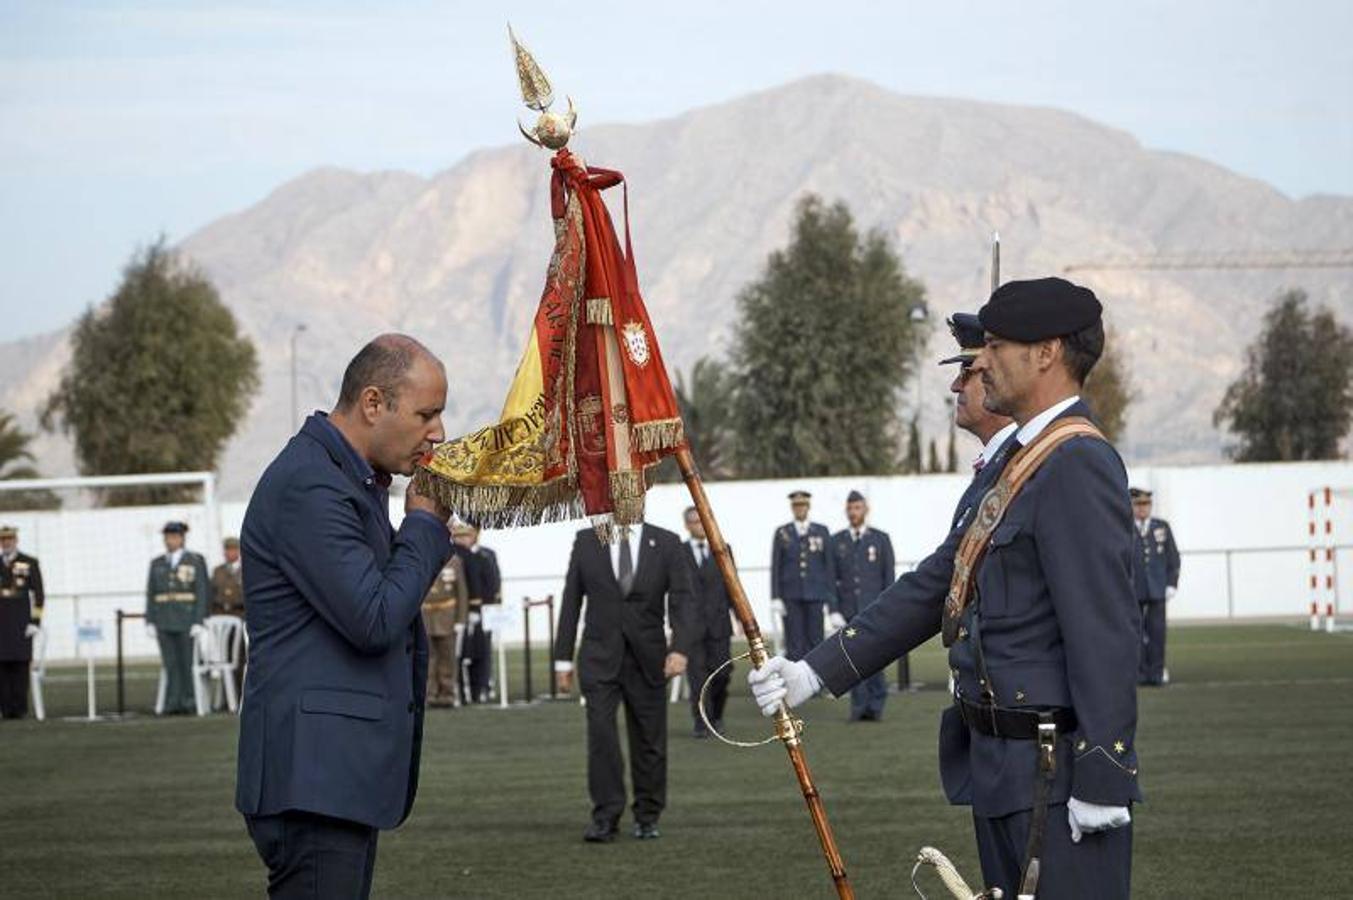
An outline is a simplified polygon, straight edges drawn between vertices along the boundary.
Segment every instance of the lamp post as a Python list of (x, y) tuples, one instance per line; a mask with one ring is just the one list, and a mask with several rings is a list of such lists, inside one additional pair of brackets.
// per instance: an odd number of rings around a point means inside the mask
[[(917, 398), (914, 416), (917, 424), (918, 436), (923, 397), (923, 376), (922, 357), (925, 343), (919, 333), (913, 337), (915, 370), (917, 387)], [(928, 319), (928, 307), (923, 301), (911, 307), (908, 317), (918, 333)]]
[(290, 388), (291, 432), (295, 433), (299, 427), (298, 420), (298, 390), (297, 367), (297, 341), (300, 334), (308, 329), (304, 323), (297, 323), (293, 329), (290, 338)]

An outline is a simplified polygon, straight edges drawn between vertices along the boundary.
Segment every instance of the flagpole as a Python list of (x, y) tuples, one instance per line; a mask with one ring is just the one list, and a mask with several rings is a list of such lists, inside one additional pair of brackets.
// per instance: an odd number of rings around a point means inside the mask
[[(676, 451), (675, 458), (705, 531), (706, 539), (729, 592), (734, 614), (741, 625), (749, 645), (749, 658), (754, 668), (761, 668), (769, 657), (760, 629), (734, 566), (732, 558), (714, 515), (695, 462), (688, 447), (684, 446)], [(801, 724), (792, 717), (787, 706), (782, 702), (774, 718), (776, 735), (784, 744), (806, 803), (825, 858), (839, 897), (843, 900), (853, 900), (854, 896), (822, 799), (812, 778), (803, 749), (800, 732)]]

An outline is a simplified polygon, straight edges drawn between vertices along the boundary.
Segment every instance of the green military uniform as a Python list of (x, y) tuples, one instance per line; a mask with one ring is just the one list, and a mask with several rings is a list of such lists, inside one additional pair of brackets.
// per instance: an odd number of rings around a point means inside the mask
[(429, 641), (430, 659), (427, 690), (428, 704), (434, 706), (451, 706), (458, 698), (458, 667), (456, 641), (457, 629), (463, 630), (469, 605), (467, 584), (461, 558), (454, 554), (434, 581), (423, 603), (422, 614)]
[[(194, 712), (195, 706), (192, 685), (192, 626), (201, 624), (207, 614), (208, 604), (208, 582), (206, 561), (200, 555), (184, 549), (180, 553), (176, 564), (172, 563), (168, 553), (155, 557), (150, 564), (147, 588), (146, 622), (155, 628), (167, 681), (164, 709), (165, 713)], [(170, 523), (165, 530), (170, 533), (178, 528), (187, 529), (180, 523)]]

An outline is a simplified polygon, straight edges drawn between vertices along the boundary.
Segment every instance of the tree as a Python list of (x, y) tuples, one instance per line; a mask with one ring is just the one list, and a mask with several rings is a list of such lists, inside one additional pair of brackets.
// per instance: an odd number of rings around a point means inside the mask
[(876, 231), (860, 236), (844, 203), (828, 206), (812, 194), (799, 202), (789, 246), (770, 255), (762, 275), (739, 293), (732, 359), (735, 393), (733, 425), (735, 466), (742, 477), (788, 477), (885, 473), (896, 470), (900, 444), (899, 396), (914, 367), (914, 344), (921, 336), (919, 324), (912, 322), (907, 311), (924, 303), (924, 287), (905, 273), (903, 265), (882, 234)]
[(941, 467), (936, 440), (932, 437), (929, 442), (928, 446), (927, 469), (927, 473), (939, 473), (943, 471)]
[(1130, 375), (1120, 343), (1114, 331), (1108, 330), (1106, 336), (1104, 352), (1092, 370), (1081, 390), (1081, 396), (1089, 405), (1109, 442), (1116, 442), (1122, 437), (1126, 425), (1128, 408), (1136, 397), (1132, 388)]
[(958, 473), (958, 454), (957, 449), (956, 426), (954, 415), (954, 407), (952, 399), (946, 399), (946, 405), (949, 415), (949, 423), (948, 442), (945, 471), (949, 473)]
[(922, 470), (921, 440), (917, 415), (913, 415), (908, 424), (905, 448), (899, 469), (903, 474), (920, 474)]
[(1309, 309), (1306, 292), (1294, 289), (1279, 296), (1265, 316), (1261, 333), (1247, 349), (1245, 370), (1228, 388), (1213, 417), (1214, 425), (1224, 426), (1240, 440), (1226, 451), (1240, 462), (1336, 459), (1340, 457), (1340, 443), (1353, 421), (1353, 333), (1326, 308)]
[[(72, 336), (72, 357), (43, 411), (43, 425), (73, 434), (77, 461), (85, 475), (128, 474), (215, 469), (221, 450), (242, 419), (259, 384), (257, 360), (252, 341), (239, 333), (235, 320), (205, 276), (179, 260), (161, 241), (133, 256), (116, 291), (106, 303), (83, 314)], [(166, 502), (187, 498), (192, 488), (131, 488), (104, 495), (106, 502), (120, 504)]]
[[(23, 480), (41, 477), (39, 472), (31, 463), (35, 458), (28, 445), (33, 437), (19, 427), (12, 414), (0, 410), (0, 480)], [(20, 510), (53, 509), (60, 507), (60, 498), (48, 490), (19, 490), (15, 491), (0, 491), (0, 510)]]
[[(674, 387), (684, 426), (686, 438), (697, 466), (705, 480), (717, 480), (731, 477), (734, 473), (732, 467), (732, 407), (733, 379), (725, 364), (708, 357), (700, 357), (692, 367), (689, 382), (678, 370)], [(668, 457), (654, 471), (653, 482), (678, 482), (681, 476), (673, 458)]]

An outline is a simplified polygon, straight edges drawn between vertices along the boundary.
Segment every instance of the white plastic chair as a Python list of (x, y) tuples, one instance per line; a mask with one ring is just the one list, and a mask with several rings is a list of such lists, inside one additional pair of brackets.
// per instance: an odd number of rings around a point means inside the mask
[(243, 651), (243, 634), (242, 621), (237, 617), (225, 615), (208, 616), (203, 623), (205, 630), (194, 643), (193, 660), (194, 694), (199, 715), (206, 715), (215, 705), (216, 700), (223, 692), (227, 709), (233, 714), (239, 709), (234, 678), (234, 671)]
[(45, 705), (43, 691), (43, 683), (45, 679), (45, 660), (47, 637), (45, 630), (40, 626), (32, 639), (32, 660), (30, 664), (30, 692), (33, 704), (35, 718), (39, 721), (45, 720)]

